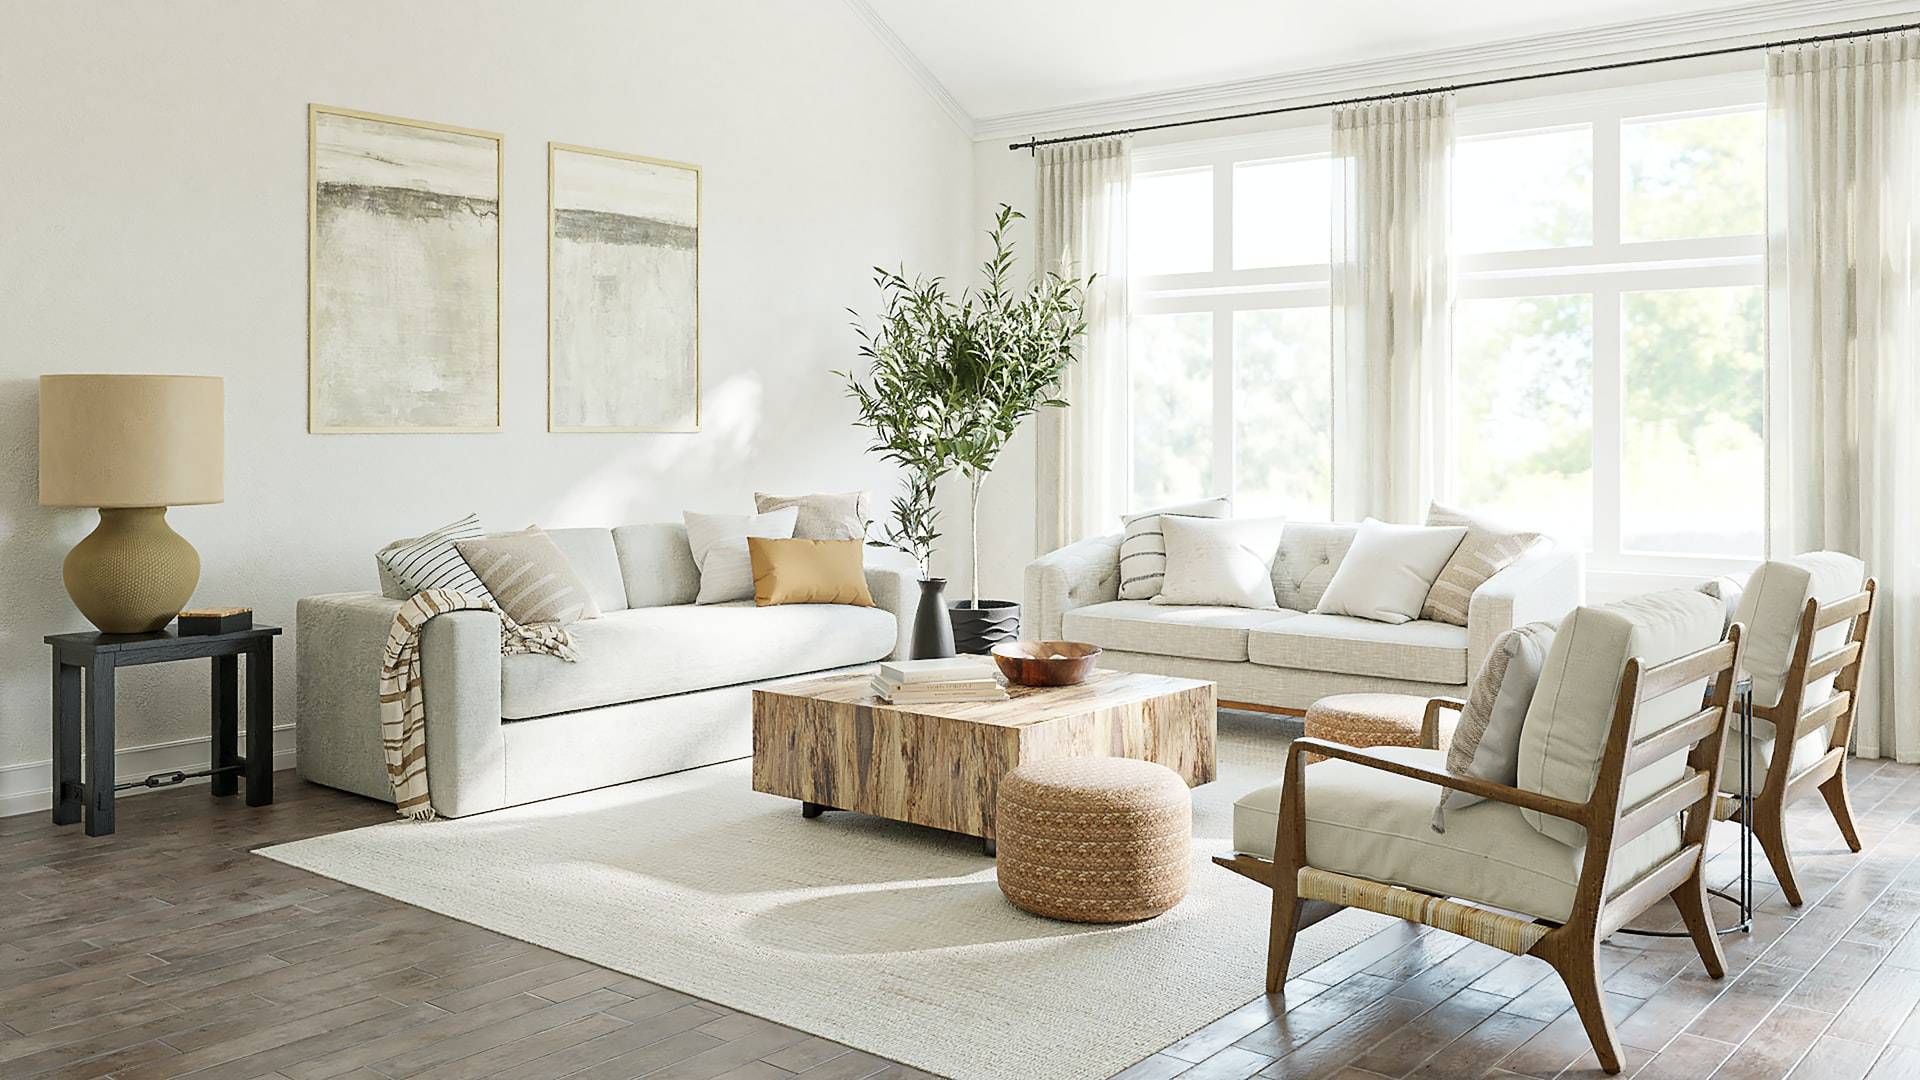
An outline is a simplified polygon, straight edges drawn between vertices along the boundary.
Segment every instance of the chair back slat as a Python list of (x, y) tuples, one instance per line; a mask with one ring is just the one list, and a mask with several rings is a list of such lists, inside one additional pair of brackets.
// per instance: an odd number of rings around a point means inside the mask
[(1705, 774), (1694, 772), (1625, 810), (1616, 823), (1612, 839), (1612, 849), (1616, 851), (1661, 823), (1671, 820), (1712, 792), (1710, 778)]
[(1642, 703), (1664, 695), (1689, 684), (1700, 682), (1722, 670), (1732, 655), (1733, 643), (1723, 640), (1717, 644), (1644, 670), (1641, 674), (1638, 690), (1638, 702)]
[(1862, 648), (1862, 643), (1851, 641), (1844, 646), (1827, 653), (1809, 662), (1807, 668), (1805, 681), (1810, 684), (1815, 683), (1829, 675), (1833, 674), (1850, 665), (1859, 658)]
[(1712, 736), (1720, 724), (1723, 710), (1717, 706), (1709, 706), (1658, 732), (1635, 741), (1630, 748), (1623, 772), (1630, 775)]

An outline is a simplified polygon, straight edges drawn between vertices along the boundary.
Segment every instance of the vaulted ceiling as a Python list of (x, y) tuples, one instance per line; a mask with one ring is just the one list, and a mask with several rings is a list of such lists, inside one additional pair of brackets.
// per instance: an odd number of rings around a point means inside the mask
[(1143, 0), (850, 0), (872, 22), (971, 125), (983, 131), (1033, 130), (1056, 119), (1073, 124), (1106, 112), (1115, 116), (1208, 103), (1203, 89), (1252, 88), (1302, 74), (1362, 69), (1378, 84), (1390, 82), (1400, 60), (1411, 77), (1566, 57), (1612, 55), (1640, 49), (1733, 39), (1920, 12), (1920, 3), (1868, 0), (1544, 0)]

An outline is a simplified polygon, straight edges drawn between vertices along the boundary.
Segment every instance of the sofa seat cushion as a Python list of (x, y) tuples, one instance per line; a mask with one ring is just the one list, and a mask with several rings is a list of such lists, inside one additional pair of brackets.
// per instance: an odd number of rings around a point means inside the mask
[(1467, 628), (1423, 619), (1393, 625), (1346, 615), (1306, 614), (1250, 631), (1247, 642), (1248, 659), (1263, 665), (1456, 685), (1467, 683)]
[(882, 608), (835, 605), (787, 605), (763, 608), (748, 601), (709, 605), (684, 605), (630, 609), (569, 626), (579, 660), (571, 663), (540, 654), (502, 656), (502, 717), (512, 721), (876, 661), (893, 653), (897, 638), (894, 615)]
[[(1561, 922), (1571, 915), (1584, 849), (1549, 838), (1530, 826), (1515, 806), (1489, 801), (1449, 811), (1443, 834), (1432, 830), (1433, 809), (1441, 789), (1426, 782), (1331, 758), (1305, 767), (1307, 861), (1314, 867), (1472, 901)], [(1283, 782), (1274, 782), (1245, 795), (1235, 803), (1233, 832), (1236, 850), (1270, 859), (1274, 850)], [(1676, 818), (1627, 843), (1614, 857), (1608, 884), (1611, 895), (1681, 848), (1680, 824)], [(1443, 772), (1443, 751), (1389, 746), (1368, 751), (1369, 755)]]
[(1249, 629), (1305, 617), (1299, 612), (1196, 605), (1159, 605), (1147, 600), (1116, 600), (1066, 611), (1062, 623), (1064, 638), (1117, 650), (1207, 660), (1242, 662), (1249, 660)]

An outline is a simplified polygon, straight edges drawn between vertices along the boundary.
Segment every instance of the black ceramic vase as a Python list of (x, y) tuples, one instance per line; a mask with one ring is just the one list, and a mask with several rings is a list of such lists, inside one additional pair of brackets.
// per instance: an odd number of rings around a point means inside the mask
[(927, 659), (955, 656), (955, 639), (943, 592), (946, 582), (945, 578), (928, 578), (919, 580), (921, 593), (916, 612), (910, 647), (911, 659)]
[(995, 644), (1018, 639), (1020, 606), (1017, 602), (1002, 600), (980, 600), (977, 607), (972, 600), (954, 601), (950, 606), (954, 648), (961, 654), (987, 654)]

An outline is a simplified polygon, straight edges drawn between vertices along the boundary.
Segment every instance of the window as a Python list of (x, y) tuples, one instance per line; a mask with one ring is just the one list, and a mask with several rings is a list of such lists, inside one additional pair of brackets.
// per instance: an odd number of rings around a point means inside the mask
[(1648, 87), (1635, 99), (1593, 99), (1507, 108), (1504, 116), (1461, 115), (1453, 184), (1457, 267), (1453, 365), (1443, 497), (1453, 503), (1584, 541), (1595, 569), (1632, 572), (1671, 567), (1676, 557), (1711, 562), (1758, 557), (1763, 552), (1764, 311), (1764, 117), (1745, 86), (1662, 93)]
[(1232, 495), (1238, 515), (1282, 514), (1298, 520), (1327, 519), (1331, 511), (1331, 373), (1327, 262), (1330, 239), (1329, 165), (1324, 131), (1290, 139), (1274, 137), (1252, 143), (1187, 146), (1169, 155), (1138, 154), (1130, 205), (1130, 269), (1134, 276), (1129, 351), (1130, 429), (1127, 505), (1134, 510), (1218, 494)]

